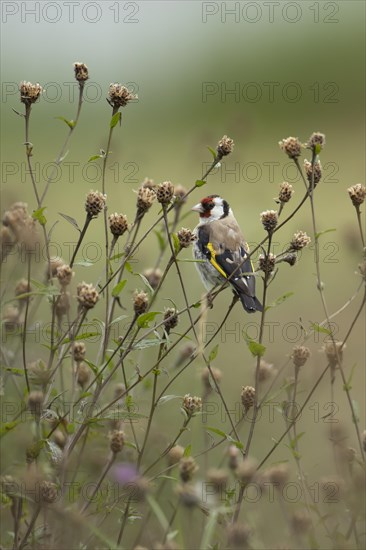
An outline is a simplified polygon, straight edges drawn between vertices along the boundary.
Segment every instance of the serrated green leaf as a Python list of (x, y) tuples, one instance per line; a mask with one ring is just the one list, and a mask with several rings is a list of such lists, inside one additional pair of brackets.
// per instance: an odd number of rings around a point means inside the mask
[(42, 226), (46, 225), (47, 221), (46, 218), (43, 213), (46, 208), (47, 207), (42, 207), (32, 212), (32, 218), (38, 221)]
[(323, 231), (319, 232), (315, 234), (315, 238), (318, 239), (320, 236), (330, 232), (333, 232), (337, 230), (336, 228), (331, 228), (327, 229)]
[(54, 118), (62, 121), (66, 123), (71, 129), (75, 127), (76, 126), (76, 122), (72, 120), (68, 120), (64, 117), (60, 116), (58, 116)]
[(114, 128), (118, 123), (121, 119), (121, 112), (119, 111), (113, 115), (110, 122), (110, 128)]
[(139, 328), (147, 328), (149, 327), (149, 323), (154, 320), (156, 316), (160, 312), (146, 312), (148, 313), (141, 314), (137, 319), (137, 324)]
[(195, 187), (200, 187), (204, 186), (207, 182), (203, 180), (196, 180), (195, 183)]
[(89, 158), (87, 162), (91, 162), (98, 159), (103, 158), (103, 155), (99, 154), (95, 155), (94, 155)]
[(59, 215), (60, 215), (67, 221), (72, 225), (80, 232), (81, 232), (81, 230), (78, 225), (75, 219), (68, 215), (64, 214), (60, 212), (59, 211)]
[(176, 256), (179, 253), (180, 249), (180, 245), (178, 236), (176, 233), (172, 233), (171, 235), (173, 242), (174, 250)]
[(116, 297), (121, 293), (127, 282), (127, 280), (125, 279), (116, 284), (112, 290), (112, 296), (115, 297)]
[(331, 330), (321, 326), (319, 324), (312, 322), (310, 325), (311, 329), (315, 331), (315, 332), (322, 333), (329, 335), (333, 334)]
[(262, 357), (266, 351), (266, 347), (262, 344), (256, 341), (249, 337), (245, 331), (243, 331), (243, 335), (244, 339), (246, 342), (249, 350), (255, 358), (256, 357)]
[(218, 354), (219, 344), (216, 344), (216, 345), (211, 351), (209, 355), (208, 362), (209, 360), (209, 364), (210, 363), (215, 360)]

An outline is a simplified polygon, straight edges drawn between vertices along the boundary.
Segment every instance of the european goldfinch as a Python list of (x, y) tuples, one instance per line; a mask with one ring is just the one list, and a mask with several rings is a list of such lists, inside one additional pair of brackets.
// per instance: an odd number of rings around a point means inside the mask
[(228, 203), (218, 195), (211, 195), (202, 199), (192, 210), (199, 213), (200, 221), (194, 230), (196, 238), (193, 248), (193, 252), (195, 260), (205, 260), (195, 264), (205, 286), (208, 290), (218, 284), (222, 284), (227, 278), (240, 299), (245, 310), (249, 313), (262, 310), (262, 306), (255, 295), (255, 277), (253, 273), (253, 266), (248, 256), (249, 248), (242, 234), (239, 226)]

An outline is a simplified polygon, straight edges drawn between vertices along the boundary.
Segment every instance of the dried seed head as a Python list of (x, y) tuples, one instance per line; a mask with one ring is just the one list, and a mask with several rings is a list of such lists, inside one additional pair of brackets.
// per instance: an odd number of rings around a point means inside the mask
[(293, 159), (297, 159), (301, 154), (302, 145), (298, 138), (292, 137), (287, 137), (289, 138), (285, 138), (281, 141), (279, 143), (280, 148), (287, 154), (289, 158)]
[(111, 434), (110, 450), (115, 454), (121, 452), (124, 446), (125, 439), (125, 435), (123, 431), (117, 430)]
[(292, 530), (295, 534), (304, 535), (308, 533), (311, 526), (311, 519), (308, 513), (301, 510), (296, 510), (293, 514), (290, 520)]
[(110, 215), (109, 215), (108, 219), (109, 223), (109, 227), (111, 232), (114, 237), (119, 237), (123, 235), (127, 230), (128, 228), (128, 224), (127, 217), (122, 214), (114, 213)]
[(90, 370), (88, 366), (86, 364), (82, 362), (78, 362), (76, 369), (76, 374), (77, 382), (82, 389), (87, 385), (90, 379)]
[(234, 445), (230, 445), (227, 452), (228, 456), (228, 468), (235, 471), (238, 468), (239, 464), (240, 453), (238, 448)]
[(51, 376), (51, 374), (44, 362), (41, 360), (37, 360), (30, 363), (27, 367), (29, 377), (33, 384), (38, 385), (42, 385), (47, 384)]
[(143, 477), (139, 477), (133, 481), (133, 484), (131, 488), (131, 498), (132, 496), (134, 502), (139, 502), (144, 501), (145, 498), (150, 488), (150, 485), (149, 480)]
[(175, 308), (166, 308), (164, 314), (164, 326), (167, 332), (169, 333), (171, 329), (175, 328), (178, 324), (178, 317), (177, 312)]
[(228, 482), (228, 473), (225, 469), (211, 468), (207, 472), (207, 481), (215, 487), (216, 491), (220, 493), (224, 491)]
[(184, 449), (183, 447), (179, 445), (174, 445), (176, 446), (172, 447), (168, 453), (167, 457), (168, 463), (171, 466), (177, 464), (183, 457), (184, 453)]
[(173, 197), (174, 193), (174, 188), (173, 184), (169, 181), (165, 181), (157, 186), (156, 191), (156, 196), (159, 203), (165, 205), (169, 204)]
[(106, 205), (106, 196), (98, 191), (93, 191), (91, 190), (86, 197), (85, 207), (86, 213), (87, 211), (88, 216), (93, 217), (97, 216), (104, 209)]
[(282, 203), (288, 203), (291, 198), (294, 192), (293, 187), (292, 185), (287, 182), (284, 182), (280, 184), (280, 189), (279, 193), (278, 198), (275, 202)]
[(190, 456), (188, 457), (184, 457), (180, 459), (179, 464), (179, 471), (180, 477), (182, 482), (186, 483), (192, 480), (194, 473), (198, 470), (198, 466), (194, 458)]
[(254, 387), (248, 386), (242, 387), (241, 396), (241, 401), (244, 408), (245, 413), (246, 412), (254, 405), (256, 392)]
[[(219, 384), (220, 384), (222, 378), (222, 374), (221, 370), (217, 368), (211, 367), (211, 372), (207, 367), (202, 371), (201, 378), (205, 389), (206, 395), (211, 392), (214, 386), (214, 381), (213, 383), (212, 376), (218, 385)], [(212, 371), (212, 375), (211, 377), (211, 373)]]
[(40, 497), (42, 503), (47, 504), (51, 504), (55, 502), (58, 498), (58, 489), (56, 484), (52, 482), (48, 481), (41, 481), (39, 485)]
[(18, 306), (9, 305), (4, 308), (3, 318), (2, 318), (4, 327), (6, 331), (12, 331), (20, 326), (22, 321), (20, 316), (21, 312)]
[(187, 195), (187, 189), (183, 186), (179, 184), (174, 187), (174, 192), (175, 200), (174, 204), (176, 208), (180, 208), (181, 206), (187, 202), (186, 193)]
[(8, 227), (4, 226), (2, 226), (0, 230), (0, 243), (1, 247), (0, 258), (0, 262), (3, 262), (13, 248), (16, 242), (15, 237)]
[(132, 93), (124, 86), (120, 84), (116, 83), (111, 83), (109, 87), (108, 97), (107, 100), (112, 107), (117, 108), (123, 107), (127, 105), (127, 103), (133, 100), (137, 99), (138, 96)]
[(224, 156), (226, 156), (230, 154), (233, 150), (234, 146), (234, 141), (230, 138), (228, 136), (224, 135), (219, 141), (217, 147), (217, 158), (220, 159)]
[(42, 391), (38, 391), (34, 390), (29, 393), (27, 401), (28, 408), (36, 418), (40, 418), (43, 407), (44, 395)]
[(268, 233), (272, 233), (275, 228), (276, 228), (278, 221), (278, 216), (277, 211), (272, 210), (268, 210), (263, 212), (260, 214), (260, 219), (262, 224), (264, 228)]
[(58, 280), (62, 288), (63, 287), (64, 288), (70, 284), (73, 276), (74, 276), (74, 274), (70, 266), (66, 264), (60, 265), (62, 266), (57, 267), (56, 274)]
[(307, 232), (299, 231), (294, 234), (290, 243), (289, 249), (293, 251), (298, 251), (309, 245), (311, 241), (310, 237), (305, 233)]
[(147, 268), (143, 273), (143, 274), (149, 283), (151, 287), (155, 290), (158, 286), (161, 280), (162, 276), (162, 271), (158, 268)]
[(314, 132), (310, 137), (306, 145), (307, 148), (310, 149), (317, 154), (324, 148), (325, 144), (325, 135), (322, 133), (318, 132)]
[(267, 362), (263, 359), (260, 360), (259, 369), (259, 382), (265, 382), (272, 378), (273, 376), (277, 374), (277, 370), (274, 367), (274, 365)]
[(343, 355), (343, 349), (347, 346), (339, 341), (333, 342), (328, 342), (323, 346), (323, 350), (325, 353), (328, 361), (331, 367), (335, 367), (338, 363), (342, 361)]
[(42, 92), (42, 87), (38, 83), (34, 84), (30, 82), (22, 81), (19, 86), (20, 96), (20, 101), (26, 105), (30, 105), (36, 102), (40, 96)]
[(271, 482), (275, 485), (276, 488), (281, 489), (287, 482), (289, 478), (289, 467), (285, 464), (278, 464), (271, 467), (267, 472), (267, 476)]
[(232, 550), (245, 550), (250, 548), (250, 536), (251, 532), (249, 527), (242, 523), (232, 523), (227, 529), (228, 547)]
[(185, 484), (178, 486), (177, 491), (178, 496), (181, 504), (188, 508), (193, 508), (198, 505), (199, 501), (199, 495), (196, 487), (190, 485), (185, 483)]
[(78, 284), (77, 289), (77, 299), (79, 303), (80, 307), (87, 309), (91, 309), (95, 306), (99, 299), (99, 295), (95, 287), (90, 282), (90, 284), (83, 282)]
[(357, 207), (361, 205), (364, 201), (366, 197), (366, 187), (364, 186), (360, 183), (356, 184), (357, 185), (352, 186), (347, 189), (349, 196), (354, 206)]
[(60, 320), (61, 322), (63, 316), (67, 314), (70, 309), (70, 293), (68, 292), (63, 292), (62, 294), (57, 297), (55, 304), (55, 313), (60, 323)]
[[(63, 259), (59, 257), (51, 257), (50, 260), (51, 274), (52, 278), (57, 276), (57, 271), (58, 267), (65, 265), (65, 263)], [(49, 266), (47, 263), (46, 270), (46, 274), (48, 278), (49, 276)]]
[(295, 265), (297, 261), (297, 257), (296, 253), (290, 253), (288, 254), (287, 254), (280, 259), (280, 261), (288, 263), (290, 266), (294, 266)]
[(305, 365), (310, 356), (310, 349), (304, 346), (295, 346), (293, 349), (292, 357), (293, 363), (296, 368), (299, 368)]
[(193, 416), (202, 409), (202, 401), (200, 397), (194, 396), (190, 396), (190, 394), (186, 394), (183, 399), (183, 403), (182, 406), (188, 416)]
[(236, 470), (236, 475), (239, 481), (244, 485), (245, 485), (251, 482), (256, 474), (257, 469), (258, 465), (257, 461), (251, 458), (246, 458), (240, 462)]
[(186, 248), (188, 248), (196, 239), (195, 235), (193, 233), (190, 229), (185, 228), (181, 228), (178, 232), (177, 234), (179, 242), (181, 249)]
[(75, 77), (77, 81), (82, 82), (86, 81), (89, 77), (88, 68), (84, 63), (79, 62), (75, 62), (74, 65)]
[(77, 362), (82, 362), (85, 358), (86, 350), (86, 346), (84, 342), (78, 341), (73, 344), (72, 352), (74, 361)]
[(142, 186), (138, 189), (137, 196), (137, 207), (138, 215), (140, 216), (146, 213), (147, 210), (151, 207), (153, 203), (156, 198), (156, 194), (154, 190), (146, 186)]
[(25, 279), (21, 279), (17, 284), (15, 288), (15, 296), (18, 297), (19, 305), (21, 307), (28, 301), (30, 297), (20, 297), (23, 295), (31, 292), (32, 290), (30, 283)]
[(147, 309), (148, 305), (148, 295), (144, 291), (140, 291), (136, 290), (135, 291), (133, 295), (133, 305), (135, 313), (138, 315), (145, 313)]
[[(318, 184), (321, 179), (322, 175), (322, 169), (321, 164), (319, 160), (316, 160), (314, 164), (314, 187)], [(312, 163), (305, 159), (304, 162), (304, 168), (307, 179), (310, 185), (312, 184), (312, 180), (313, 168)]]
[(142, 184), (143, 189), (144, 188), (147, 188), (151, 190), (156, 191), (157, 184), (155, 184), (153, 179), (146, 177), (145, 178)]
[(266, 255), (261, 254), (258, 259), (258, 261), (259, 269), (265, 273), (266, 275), (270, 275), (274, 270), (276, 262), (276, 257), (274, 254), (270, 253)]
[(39, 238), (37, 232), (36, 220), (29, 215), (27, 209), (27, 204), (22, 202), (16, 202), (4, 213), (3, 224), (11, 230), (16, 241), (20, 243), (24, 246), (26, 253), (35, 253), (35, 245)]

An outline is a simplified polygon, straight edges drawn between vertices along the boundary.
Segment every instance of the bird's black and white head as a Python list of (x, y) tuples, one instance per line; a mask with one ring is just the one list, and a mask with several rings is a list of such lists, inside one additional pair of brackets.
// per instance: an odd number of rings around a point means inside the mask
[(199, 213), (200, 219), (200, 223), (207, 223), (221, 219), (225, 218), (229, 215), (233, 215), (231, 209), (227, 201), (222, 198), (218, 195), (211, 195), (202, 199), (201, 202), (194, 206), (192, 210)]

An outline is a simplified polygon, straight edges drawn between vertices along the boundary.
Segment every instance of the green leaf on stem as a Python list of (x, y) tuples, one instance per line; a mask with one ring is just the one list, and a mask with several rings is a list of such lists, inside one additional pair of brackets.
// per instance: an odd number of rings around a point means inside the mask
[(117, 297), (121, 293), (127, 282), (127, 279), (124, 279), (116, 284), (112, 290), (112, 293), (111, 293), (113, 297)]
[(132, 274), (134, 273), (130, 262), (126, 261), (125, 264), (124, 264), (127, 271)]
[(207, 182), (203, 180), (196, 180), (195, 185), (195, 187), (200, 187), (204, 186)]
[(347, 381), (343, 386), (343, 388), (345, 391), (353, 389), (351, 384), (352, 380), (357, 364), (354, 364), (352, 367), (350, 374), (350, 375)]
[(4, 422), (0, 428), (0, 437), (2, 437), (15, 428), (21, 421), (19, 419), (18, 421), (14, 421), (5, 423)]
[(94, 263), (90, 261), (85, 261), (81, 260), (77, 262), (74, 262), (73, 266), (76, 267), (74, 266), (86, 267), (90, 267), (94, 265)]
[(180, 245), (178, 236), (176, 233), (172, 233), (171, 235), (173, 242), (174, 250), (176, 256), (179, 253), (180, 249)]
[(214, 348), (211, 351), (208, 359), (209, 363), (210, 363), (215, 360), (218, 354), (219, 344), (216, 344)]
[(34, 211), (33, 210), (32, 217), (33, 219), (37, 220), (40, 224), (42, 226), (46, 225), (47, 221), (47, 220), (43, 213), (46, 209), (46, 207), (42, 207), (38, 209)]
[(65, 338), (62, 342), (63, 345), (72, 341), (85, 340), (95, 337), (100, 337), (100, 333), (98, 332), (84, 332), (80, 334), (79, 334), (75, 337), (71, 339), (72, 338)]
[(64, 122), (68, 125), (70, 129), (72, 129), (76, 126), (76, 122), (72, 120), (68, 120), (65, 118), (61, 116), (56, 117), (54, 118), (60, 120)]
[(121, 112), (119, 111), (113, 115), (110, 122), (110, 126), (111, 130), (113, 128), (120, 122), (121, 118)]
[(81, 232), (81, 230), (78, 225), (75, 219), (68, 215), (64, 214), (60, 212), (59, 211), (59, 215), (60, 215), (67, 221), (72, 225), (80, 232)]
[(226, 439), (236, 446), (239, 449), (243, 449), (243, 444), (239, 441), (238, 441), (233, 438), (228, 434), (217, 428), (211, 427), (205, 427), (205, 430), (214, 433), (219, 436)]
[(168, 395), (161, 397), (158, 402), (158, 405), (161, 405), (166, 403), (174, 399), (182, 399), (182, 397), (178, 395)]
[(156, 235), (158, 239), (160, 253), (161, 252), (165, 249), (165, 242), (164, 238), (161, 233), (160, 231), (155, 230), (154, 232)]
[(123, 252), (119, 253), (118, 253), (114, 255), (110, 258), (110, 261), (118, 260), (119, 259), (125, 255), (125, 253)]
[(133, 351), (134, 350), (140, 350), (145, 349), (151, 347), (153, 347), (166, 343), (166, 340), (157, 338), (152, 338), (150, 339), (145, 339), (138, 342), (132, 346)]
[(217, 152), (215, 150), (208, 146), (209, 147), (207, 147), (210, 152), (212, 155), (214, 160), (216, 160), (217, 154)]
[(246, 342), (249, 350), (255, 358), (256, 357), (262, 357), (266, 351), (266, 347), (262, 344), (258, 342), (257, 342), (250, 337), (248, 335), (245, 331), (243, 331), (243, 335), (244, 339)]
[(330, 335), (332, 334), (332, 331), (322, 326), (317, 323), (313, 322), (311, 322), (310, 325), (311, 329), (316, 332), (325, 334)]
[(94, 155), (89, 158), (87, 162), (91, 162), (96, 160), (100, 158), (103, 158), (103, 155), (99, 154), (95, 155)]
[(192, 445), (190, 444), (186, 446), (184, 450), (183, 457), (187, 457), (191, 456), (191, 453)]
[(155, 319), (156, 315), (157, 315), (161, 312), (146, 312), (148, 313), (141, 314), (137, 319), (137, 324), (139, 328), (147, 328), (149, 327), (149, 323)]
[(336, 228), (331, 228), (327, 229), (323, 231), (319, 232), (315, 234), (315, 238), (317, 239), (322, 235), (326, 234), (327, 233), (336, 231)]
[(287, 300), (289, 298), (294, 295), (294, 292), (288, 292), (286, 293), (285, 293), (276, 299), (273, 303), (269, 304), (266, 308), (266, 310), (277, 306), (281, 304)]

